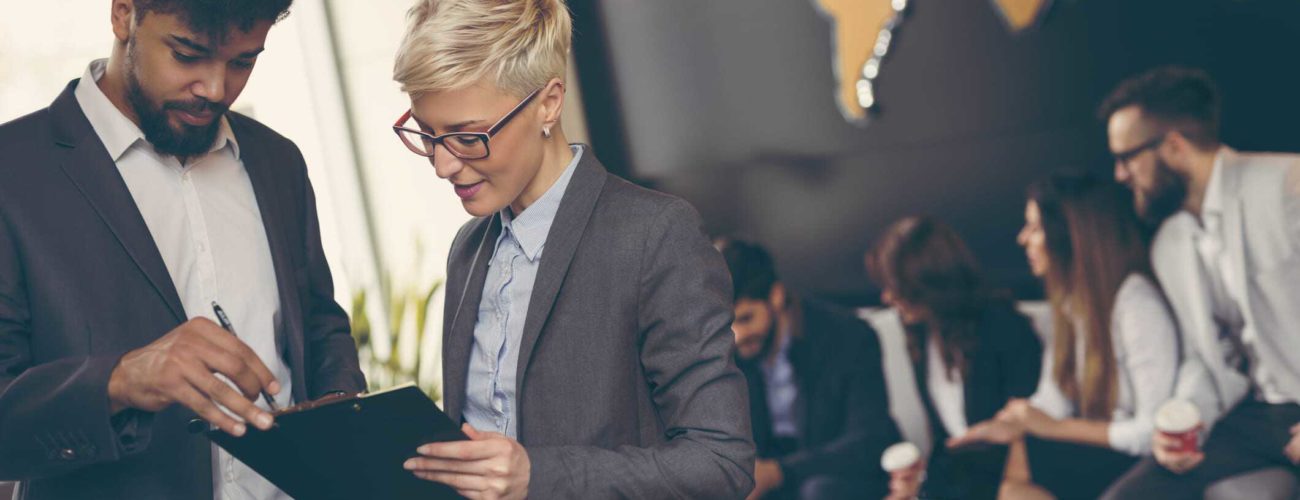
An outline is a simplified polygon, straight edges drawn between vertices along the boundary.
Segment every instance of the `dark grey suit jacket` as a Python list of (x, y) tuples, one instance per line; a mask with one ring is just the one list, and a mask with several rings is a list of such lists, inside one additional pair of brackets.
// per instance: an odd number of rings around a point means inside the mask
[[(21, 490), (27, 499), (79, 499), (212, 498), (209, 441), (184, 430), (193, 413), (176, 404), (154, 415), (130, 409), (110, 418), (107, 390), (109, 375), (123, 354), (156, 340), (188, 318), (158, 250), (121, 176), (73, 96), (74, 79), (50, 107), (0, 126), (0, 480), (22, 480)], [(359, 391), (365, 387), (345, 312), (334, 302), (331, 276), (321, 248), (315, 203), (302, 155), (290, 141), (251, 119), (232, 113), (228, 116), (255, 192), (271, 250), (279, 291), (286, 360), (292, 372), (294, 397), (301, 402), (336, 390)]]
[[(723, 261), (702, 232), (700, 218), (688, 202), (638, 187), (606, 172), (589, 147), (576, 167), (549, 233), (526, 316), (518, 364), (517, 399), (518, 436), (532, 462), (531, 498), (742, 498), (752, 489), (754, 458), (745, 381), (733, 362), (731, 282)], [(445, 409), (453, 419), (460, 419), (465, 404), (467, 375), (475, 322), (490, 257), (501, 229), (499, 216), (474, 219), (461, 228), (449, 254), (444, 351)]]

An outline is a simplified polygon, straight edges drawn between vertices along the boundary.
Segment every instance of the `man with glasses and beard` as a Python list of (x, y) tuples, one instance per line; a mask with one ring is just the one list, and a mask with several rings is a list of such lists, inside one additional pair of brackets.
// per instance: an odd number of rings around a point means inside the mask
[[(82, 78), (71, 82), (49, 107), (0, 126), (0, 303), (0, 480), (19, 480), (19, 499), (288, 498), (271, 483), (186, 427), (195, 416), (235, 436), (273, 425), (272, 410), (336, 392), (358, 392), (365, 389), (346, 315), (334, 301), (331, 276), (321, 248), (315, 203), (303, 158), (292, 142), (248, 117), (225, 112), (243, 90), (272, 25), (285, 16), (292, 0), (113, 0), (110, 13), (114, 43), (110, 58), (92, 61)], [(213, 322), (217, 302), (228, 313), (237, 336)]]
[(1174, 396), (1194, 402), (1200, 412), (1206, 434), (1200, 451), (1180, 451), (1178, 444), (1156, 432), (1153, 440), (1154, 455), (1123, 476), (1107, 494), (1108, 498), (1198, 498), (1209, 484), (1224, 477), (1280, 465), (1295, 472), (1300, 459), (1300, 310), (1300, 155), (1240, 153), (1222, 144), (1219, 138), (1219, 98), (1213, 82), (1200, 70), (1163, 66), (1125, 81), (1117, 87), (1100, 108), (1115, 161), (1115, 178), (1132, 189), (1140, 216), (1159, 227), (1152, 246), (1152, 263), (1181, 327), (1184, 356)]
[(720, 238), (714, 243), (724, 257), (733, 279), (735, 318), (731, 329), (735, 335), (737, 363), (749, 384), (751, 423), (759, 456), (755, 472), (756, 487), (749, 498), (788, 499), (881, 498), (888, 494), (889, 478), (878, 464), (882, 452), (901, 438), (890, 413), (879, 340), (875, 331), (851, 312), (792, 295), (779, 280), (771, 257), (762, 246), (738, 239)]

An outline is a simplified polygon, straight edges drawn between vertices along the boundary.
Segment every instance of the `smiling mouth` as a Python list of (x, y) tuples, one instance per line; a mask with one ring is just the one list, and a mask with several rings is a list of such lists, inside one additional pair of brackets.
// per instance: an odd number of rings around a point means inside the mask
[(454, 184), (454, 190), (458, 197), (459, 197), (463, 200), (467, 200), (471, 198), (480, 191), (485, 181), (480, 181), (475, 183), (465, 185), (459, 184)]

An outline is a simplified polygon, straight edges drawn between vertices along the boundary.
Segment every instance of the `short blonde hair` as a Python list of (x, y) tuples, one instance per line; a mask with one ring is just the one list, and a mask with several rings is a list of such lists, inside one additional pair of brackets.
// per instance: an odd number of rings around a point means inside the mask
[(408, 13), (409, 25), (395, 60), (394, 79), (401, 84), (401, 90), (415, 97), (423, 93), (462, 89), (489, 77), (501, 89), (521, 97), (537, 89), (553, 78), (563, 78), (571, 39), (571, 17), (563, 0), (420, 0)]

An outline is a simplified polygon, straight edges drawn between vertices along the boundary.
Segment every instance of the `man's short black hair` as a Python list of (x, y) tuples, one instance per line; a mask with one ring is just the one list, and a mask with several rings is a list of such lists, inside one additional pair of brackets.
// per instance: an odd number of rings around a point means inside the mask
[(1200, 147), (1209, 148), (1219, 145), (1220, 98), (1216, 86), (1209, 76), (1200, 69), (1174, 65), (1158, 67), (1124, 80), (1106, 97), (1099, 109), (1099, 117), (1103, 122), (1108, 120), (1113, 113), (1128, 106), (1137, 106), (1144, 115), (1151, 118), (1167, 130), (1177, 130), (1190, 141)]
[(768, 252), (758, 244), (730, 237), (715, 238), (714, 244), (724, 257), (733, 281), (734, 300), (746, 299), (769, 300), (774, 283), (778, 281), (774, 264)]
[(293, 0), (135, 0), (136, 18), (138, 23), (147, 13), (154, 13), (176, 15), (195, 32), (221, 39), (230, 28), (234, 27), (246, 32), (252, 29), (254, 24), (261, 21), (277, 22), (286, 17)]

